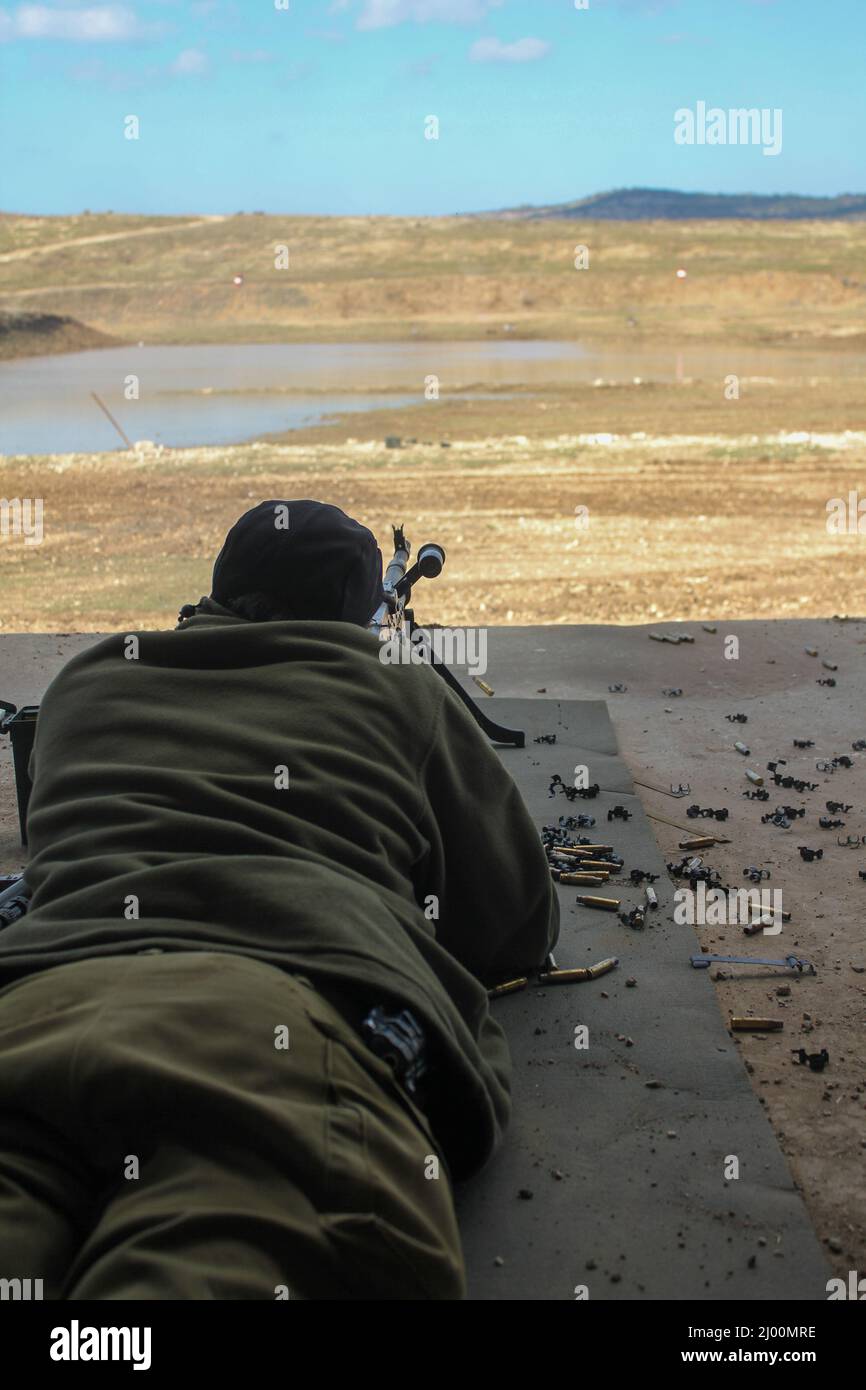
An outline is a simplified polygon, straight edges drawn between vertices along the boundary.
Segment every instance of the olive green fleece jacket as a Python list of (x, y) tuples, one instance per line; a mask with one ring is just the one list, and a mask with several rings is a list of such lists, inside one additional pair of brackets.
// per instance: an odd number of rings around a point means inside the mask
[(154, 949), (233, 951), (306, 976), (321, 987), (351, 993), (363, 1007), (399, 1002), (412, 1009), (425, 1027), (435, 1071), (427, 1110), (453, 1175), (470, 1175), (493, 1153), (510, 1113), (510, 1062), (503, 1032), (489, 1012), (485, 986), (538, 966), (559, 935), (558, 906), (539, 836), (510, 775), (455, 694), (427, 665), (383, 664), (375, 635), (343, 622), (245, 622), (210, 604), (175, 630), (134, 633), (109, 637), (72, 659), (50, 685), (40, 710), (31, 767), (34, 783), (28, 818), (32, 904), (27, 916), (0, 933), (0, 987), (30, 972), (88, 958)]

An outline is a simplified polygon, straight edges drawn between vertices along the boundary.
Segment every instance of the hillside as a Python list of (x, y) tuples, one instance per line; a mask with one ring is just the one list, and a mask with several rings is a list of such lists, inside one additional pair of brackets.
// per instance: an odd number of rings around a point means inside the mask
[(806, 197), (792, 194), (780, 195), (686, 193), (674, 190), (636, 188), (609, 191), (571, 202), (551, 205), (529, 205), (471, 216), (529, 220), (553, 218), (629, 221), (644, 220), (737, 219), (764, 221), (866, 217), (866, 195), (845, 194), (834, 197)]
[(120, 340), (90, 327), (69, 316), (32, 312), (0, 312), (0, 360), (19, 357), (48, 355), (116, 345)]
[[(317, 217), (238, 214), (231, 216), (157, 218), (94, 214), (75, 217), (0, 216), (0, 311), (73, 319), (110, 338), (156, 343), (473, 339), (510, 336), (632, 342), (866, 346), (866, 218), (614, 221), (586, 217), (462, 218)], [(588, 247), (589, 268), (575, 269), (575, 245)]]

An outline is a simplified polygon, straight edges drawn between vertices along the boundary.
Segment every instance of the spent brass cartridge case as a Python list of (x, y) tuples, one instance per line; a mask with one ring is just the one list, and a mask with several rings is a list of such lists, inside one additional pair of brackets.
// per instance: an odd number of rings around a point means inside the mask
[(737, 740), (734, 745), (735, 749), (743, 755), (748, 756), (750, 752), (749, 748), (744, 742)]
[(603, 855), (613, 853), (613, 846), (609, 845), (595, 844), (597, 845), (573, 846), (559, 846), (555, 847), (557, 853), (565, 854), (580, 857), (592, 857), (595, 855)]
[(539, 982), (545, 985), (552, 984), (566, 984), (591, 980), (607, 973), (618, 965), (618, 958), (607, 958), (589, 967), (552, 971), (540, 974)]
[(774, 1018), (730, 1017), (730, 1028), (735, 1031), (783, 1031), (783, 1020)]
[(524, 989), (528, 983), (528, 977), (520, 977), (511, 981), (505, 982), (488, 990), (488, 998), (495, 998)]
[(711, 836), (706, 836), (702, 837), (694, 837), (679, 842), (679, 848), (687, 850), (694, 850), (711, 847), (716, 844), (715, 838)]
[(651, 885), (645, 885), (644, 893), (645, 892), (646, 905), (648, 909), (654, 909), (658, 907), (658, 900), (657, 895), (654, 889)]
[(578, 885), (603, 885), (608, 881), (609, 875), (605, 874), (584, 872), (574, 872), (554, 871), (554, 878), (563, 884)]
[(764, 782), (763, 776), (751, 769), (746, 769), (746, 776), (749, 781), (762, 788)]
[(600, 910), (615, 911), (619, 909), (621, 904), (621, 900), (611, 898), (589, 895), (577, 895), (577, 901), (583, 905)]

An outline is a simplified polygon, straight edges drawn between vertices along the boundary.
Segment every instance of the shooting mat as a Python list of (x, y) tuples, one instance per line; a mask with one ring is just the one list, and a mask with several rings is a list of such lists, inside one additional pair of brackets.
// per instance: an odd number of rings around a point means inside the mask
[[(577, 1286), (586, 1286), (590, 1299), (826, 1299), (827, 1266), (801, 1198), (720, 1011), (708, 972), (692, 968), (688, 957), (701, 949), (693, 928), (673, 923), (674, 888), (618, 747), (605, 701), (486, 699), (484, 710), (504, 725), (526, 729), (526, 748), (499, 750), (539, 827), (567, 814), (594, 814), (597, 826), (579, 833), (613, 844), (625, 860), (624, 883), (595, 888), (559, 887), (563, 923), (555, 961), (562, 970), (617, 955), (620, 967), (594, 982), (528, 990), (493, 1001), (492, 1009), (508, 1035), (514, 1064), (514, 1115), (504, 1146), (485, 1171), (457, 1191), (471, 1299), (573, 1300)], [(643, 902), (643, 890), (627, 882), (630, 868), (658, 873), (655, 924), (637, 932), (622, 924), (616, 914), (587, 908), (574, 901), (580, 891), (621, 898), (624, 911)], [(602, 790), (594, 801), (548, 794), (554, 772), (570, 784), (580, 763)], [(745, 941), (745, 954), (783, 956), (774, 937)], [(629, 821), (607, 821), (607, 809), (618, 803), (633, 813)], [(589, 1029), (587, 1049), (574, 1047), (574, 1029), (583, 1024)], [(739, 1178), (725, 1181), (726, 1157), (739, 1159)], [(683, 824), (682, 803), (671, 801), (664, 813)], [(541, 734), (556, 734), (555, 746), (532, 742)], [(767, 970), (768, 988), (789, 976)]]

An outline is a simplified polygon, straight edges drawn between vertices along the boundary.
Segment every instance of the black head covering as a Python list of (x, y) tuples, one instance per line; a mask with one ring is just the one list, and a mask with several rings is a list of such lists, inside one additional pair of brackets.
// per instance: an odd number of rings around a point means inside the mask
[(382, 556), (373, 533), (334, 505), (308, 500), (292, 501), (263, 501), (240, 517), (228, 534), (213, 569), (212, 598), (222, 604), (250, 593), (267, 594), (288, 618), (342, 621), (366, 625), (382, 600)]

